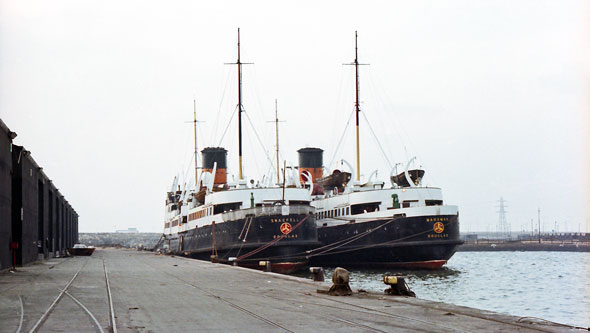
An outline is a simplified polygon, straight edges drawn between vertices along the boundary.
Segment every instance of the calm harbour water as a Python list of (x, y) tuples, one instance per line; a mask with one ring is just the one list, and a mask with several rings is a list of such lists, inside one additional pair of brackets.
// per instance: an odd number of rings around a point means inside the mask
[[(362, 289), (374, 292), (382, 292), (386, 287), (382, 282), (383, 275), (398, 275), (405, 276), (411, 289), (415, 292), (418, 298), (444, 302), (525, 317), (536, 317), (560, 323), (585, 327), (590, 327), (590, 253), (566, 252), (457, 252), (442, 270), (436, 271), (384, 270), (351, 270), (351, 285), (353, 289)], [(333, 269), (327, 268), (325, 277), (329, 281)]]

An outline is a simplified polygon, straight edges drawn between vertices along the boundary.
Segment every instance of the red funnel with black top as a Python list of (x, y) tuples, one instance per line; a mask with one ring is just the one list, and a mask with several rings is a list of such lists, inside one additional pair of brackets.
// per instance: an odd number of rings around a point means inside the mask
[(314, 189), (313, 194), (321, 194), (323, 191), (321, 187), (317, 184), (317, 180), (321, 179), (323, 176), (323, 150), (319, 148), (303, 148), (298, 150), (299, 162), (299, 177), (301, 182), (305, 182), (307, 180), (301, 174), (306, 171), (311, 174), (314, 185)]
[(212, 173), (215, 163), (217, 163), (216, 169), (214, 177), (214, 187), (222, 186), (227, 184), (227, 150), (221, 147), (207, 147), (201, 151), (203, 162), (203, 171)]

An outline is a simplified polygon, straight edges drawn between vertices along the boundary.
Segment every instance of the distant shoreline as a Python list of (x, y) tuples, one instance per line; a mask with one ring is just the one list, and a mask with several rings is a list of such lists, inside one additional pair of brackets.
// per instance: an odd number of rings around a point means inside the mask
[[(473, 252), (518, 251), (549, 251), (572, 252), (590, 252), (590, 242), (586, 241), (559, 241), (543, 240), (540, 244), (536, 241), (527, 240), (525, 241), (513, 241), (499, 240), (495, 241), (488, 239), (481, 239), (479, 240), (468, 240), (457, 248), (458, 252)], [(119, 246), (131, 248), (139, 247), (144, 248), (151, 248), (159, 241), (161, 233), (123, 233), (103, 232), (101, 233), (79, 233), (79, 239), (80, 243), (96, 246)]]
[(590, 243), (557, 243), (543, 242), (539, 244), (538, 242), (498, 242), (486, 241), (475, 243), (471, 242), (463, 244), (457, 247), (457, 252), (477, 252), (516, 251), (546, 251), (569, 252), (590, 252)]

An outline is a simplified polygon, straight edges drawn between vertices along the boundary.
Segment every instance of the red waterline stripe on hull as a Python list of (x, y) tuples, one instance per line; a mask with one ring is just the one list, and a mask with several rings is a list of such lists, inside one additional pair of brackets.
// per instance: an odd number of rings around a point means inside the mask
[(432, 260), (428, 261), (411, 262), (391, 263), (386, 263), (383, 265), (390, 267), (416, 268), (427, 269), (433, 269), (431, 270), (439, 269), (445, 264), (447, 263), (447, 260)]
[[(279, 263), (271, 263), (271, 271), (276, 273), (285, 274), (289, 274), (294, 272), (304, 267), (308, 262), (281, 262)], [(237, 263), (238, 266), (255, 269), (260, 270), (264, 270), (264, 268), (259, 265), (257, 260), (256, 263)]]
[(308, 262), (287, 262), (283, 263), (278, 263), (272, 264), (271, 262), (271, 271), (274, 272), (284, 274), (288, 274), (296, 271), (304, 267), (307, 263)]

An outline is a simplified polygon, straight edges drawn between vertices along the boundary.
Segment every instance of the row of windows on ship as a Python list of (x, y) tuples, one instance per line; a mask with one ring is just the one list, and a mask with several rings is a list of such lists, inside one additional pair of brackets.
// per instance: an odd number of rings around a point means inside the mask
[(352, 205), (347, 207), (337, 208), (329, 210), (317, 212), (315, 214), (316, 220), (317, 220), (342, 216), (354, 215), (379, 211), (379, 207), (381, 204), (381, 202), (371, 202), (365, 203)]
[(188, 214), (188, 218), (190, 221), (203, 217), (211, 215), (211, 214), (213, 210), (214, 209), (211, 207), (206, 208), (193, 213)]
[(350, 209), (350, 207), (346, 207), (344, 208), (340, 208), (326, 211), (318, 212), (315, 215), (315, 216), (317, 220), (327, 218), (336, 217), (344, 215), (349, 215)]
[[(331, 210), (323, 211), (315, 213), (315, 217), (317, 220), (321, 219), (360, 214), (378, 211), (381, 204), (381, 202), (371, 202), (367, 203), (357, 204), (348, 207), (336, 208)], [(212, 206), (188, 215), (188, 220), (191, 221), (199, 218), (216, 214), (240, 208), (240, 203), (230, 203), (228, 204), (216, 205), (214, 210)], [(402, 202), (401, 208), (413, 207), (418, 205), (418, 200), (407, 200)], [(442, 205), (442, 200), (426, 200), (426, 206)], [(388, 208), (389, 209), (400, 208), (400, 205), (394, 202), (392, 207)], [(172, 220), (172, 226), (178, 226), (180, 221), (178, 220)], [(171, 223), (167, 222), (165, 224), (165, 228), (169, 228)], [(186, 223), (186, 217), (183, 217), (183, 223)]]
[[(379, 211), (381, 202), (369, 202), (367, 203), (355, 204), (348, 207), (337, 208), (329, 210), (317, 212), (315, 216), (317, 220), (321, 219), (337, 217), (342, 216), (354, 215)], [(392, 203), (392, 206), (387, 208), (388, 209), (406, 208), (419, 206), (419, 200), (406, 200), (401, 203), (401, 206), (395, 199)], [(443, 200), (425, 200), (426, 206), (437, 206), (443, 204)]]
[[(188, 214), (188, 220), (192, 221), (202, 217), (213, 215), (213, 210), (212, 206), (207, 208), (203, 209), (193, 213)], [(170, 226), (174, 227), (179, 225), (180, 223), (180, 219), (175, 219), (171, 222), (173, 223), (167, 222), (165, 222), (165, 228), (169, 228)], [(187, 221), (187, 217), (185, 216), (181, 218), (183, 219), (182, 223), (186, 223)]]

